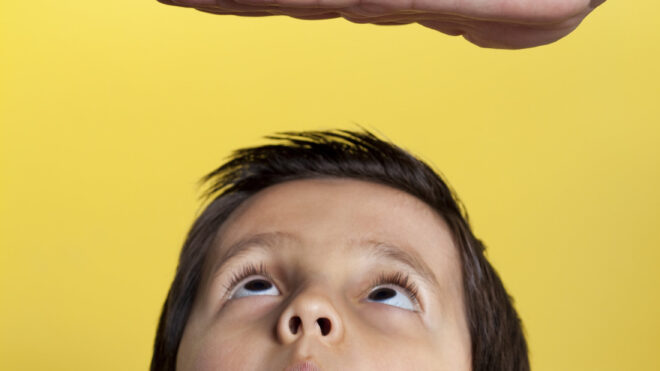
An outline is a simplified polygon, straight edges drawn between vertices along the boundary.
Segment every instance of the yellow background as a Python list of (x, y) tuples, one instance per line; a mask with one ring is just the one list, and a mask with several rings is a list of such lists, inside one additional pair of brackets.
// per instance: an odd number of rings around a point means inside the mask
[(353, 24), (343, 20), (305, 21), (276, 17), (265, 19), (210, 15), (147, 1), (1, 1), (0, 6), (0, 370), (146, 370), (158, 316), (173, 273), (181, 242), (198, 209), (196, 180), (222, 162), (232, 149), (263, 142), (260, 136), (282, 130), (356, 128), (356, 123), (379, 132), (427, 160), (443, 172), (466, 204), (477, 234), (488, 244), (490, 257), (514, 297), (527, 330), (533, 370), (660, 370), (660, 83), (660, 4), (652, 0), (608, 1), (567, 38), (553, 45), (519, 51), (486, 50), (417, 25), (391, 27)]

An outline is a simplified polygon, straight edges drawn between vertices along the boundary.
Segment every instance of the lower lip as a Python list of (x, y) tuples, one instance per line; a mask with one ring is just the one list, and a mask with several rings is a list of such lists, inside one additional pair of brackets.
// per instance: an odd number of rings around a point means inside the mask
[(285, 369), (287, 370), (284, 371), (320, 371), (318, 367), (312, 362), (308, 361), (305, 362), (296, 364)]

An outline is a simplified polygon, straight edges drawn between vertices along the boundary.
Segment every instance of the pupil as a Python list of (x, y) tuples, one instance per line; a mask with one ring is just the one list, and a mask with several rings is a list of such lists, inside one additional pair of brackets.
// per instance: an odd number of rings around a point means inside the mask
[(272, 286), (272, 284), (266, 280), (258, 279), (259, 280), (255, 280), (248, 282), (245, 286), (245, 288), (250, 291), (262, 291), (270, 289)]
[(378, 301), (390, 299), (396, 295), (396, 291), (390, 288), (382, 288), (372, 292), (368, 297), (372, 300), (376, 300)]

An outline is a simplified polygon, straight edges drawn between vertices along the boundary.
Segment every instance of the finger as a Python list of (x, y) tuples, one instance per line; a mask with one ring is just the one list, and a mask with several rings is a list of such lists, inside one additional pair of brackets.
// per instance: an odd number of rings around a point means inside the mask
[(191, 7), (186, 5), (185, 5), (173, 2), (174, 1), (168, 0), (156, 0), (159, 2), (166, 5), (182, 7)]
[[(476, 20), (502, 21), (523, 24), (559, 23), (579, 15), (585, 16), (595, 6), (600, 4), (603, 0), (499, 0), (351, 0), (238, 0), (239, 3), (256, 6), (271, 6), (295, 8), (312, 8), (335, 9), (359, 6), (363, 9), (363, 13), (375, 14), (385, 14), (404, 11), (415, 11), (439, 14), (452, 14)], [(160, 0), (168, 4), (195, 7), (212, 7), (220, 4), (220, 0)]]
[(288, 8), (277, 8), (270, 10), (278, 14), (287, 15), (297, 18), (309, 20), (318, 19), (324, 19), (342, 17), (338, 12), (330, 11), (323, 9), (310, 9)]
[(267, 11), (268, 7), (257, 7), (238, 3), (232, 0), (214, 0), (215, 4), (212, 6), (195, 6), (196, 9), (205, 11), (209, 12), (220, 11), (218, 12), (235, 11), (247, 12), (250, 11), (258, 12)]
[(293, 19), (294, 18), (305, 20), (317, 20), (326, 19), (337, 18), (341, 15), (335, 12), (327, 12), (327, 13), (305, 16), (300, 16), (292, 15)]
[(375, 22), (372, 24), (381, 25), (403, 25), (412, 23), (414, 22)]
[(360, 0), (237, 0), (243, 4), (258, 5), (266, 5), (293, 8), (305, 8), (328, 9), (337, 9), (344, 8), (358, 4)]
[(246, 11), (226, 11), (210, 10), (206, 10), (198, 8), (194, 8), (202, 12), (214, 14), (219, 15), (233, 15), (240, 16), (255, 17), (272, 16), (277, 15), (268, 12)]
[(441, 32), (453, 36), (459, 36), (464, 34), (468, 32), (468, 29), (465, 24), (453, 22), (442, 21), (432, 20), (421, 21), (418, 21), (418, 23), (424, 26)]
[(348, 13), (341, 11), (342, 17), (354, 23), (358, 23), (365, 24), (363, 23), (382, 24), (406, 24), (424, 21), (426, 20), (439, 22), (438, 21), (443, 18), (433, 14), (395, 14), (380, 16), (368, 16), (366, 17)]
[[(358, 5), (365, 9), (372, 9), (376, 12), (393, 12), (410, 11), (436, 14), (441, 15), (457, 15), (462, 18), (491, 21), (502, 21), (523, 24), (551, 24), (560, 23), (580, 15), (585, 16), (593, 8), (589, 5), (597, 4), (605, 0), (512, 0), (463, 0), (459, 1), (453, 0), (359, 0)], [(274, 0), (278, 1), (292, 1), (290, 0)]]
[[(479, 46), (488, 48), (511, 49), (517, 49), (526, 48), (548, 44), (558, 40), (570, 33), (577, 25), (568, 24), (562, 28), (539, 27), (532, 25), (525, 25), (509, 23), (484, 21), (480, 21), (465, 27), (465, 32), (462, 34), (465, 39)], [(433, 21), (422, 21), (418, 23), (428, 27), (442, 32), (446, 29), (443, 24), (438, 24)]]
[(303, 19), (320, 19), (335, 18), (341, 16), (336, 12), (332, 12), (325, 9), (312, 9), (290, 8), (266, 6), (253, 6), (237, 3), (231, 0), (224, 0), (221, 7), (201, 7), (196, 9), (204, 11), (208, 13), (221, 14), (232, 14), (235, 12), (268, 12), (274, 15), (286, 15)]
[[(305, 20), (315, 20), (328, 19), (340, 17), (339, 13), (333, 12), (322, 11), (304, 13), (299, 9), (292, 9), (291, 12), (286, 12), (281, 9), (276, 9), (278, 10), (271, 9), (267, 11), (254, 11), (224, 10), (220, 10), (216, 8), (195, 8), (199, 11), (219, 15), (226, 15), (247, 16), (256, 17), (282, 15), (289, 16), (295, 18)], [(300, 15), (293, 15), (297, 12)]]

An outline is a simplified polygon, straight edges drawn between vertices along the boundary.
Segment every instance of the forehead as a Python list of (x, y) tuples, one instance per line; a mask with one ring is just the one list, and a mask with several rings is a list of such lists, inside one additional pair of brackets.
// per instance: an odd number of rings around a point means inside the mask
[(380, 184), (358, 180), (357, 179), (312, 179), (291, 181), (273, 186), (263, 190), (244, 202), (221, 227), (214, 255), (216, 260), (231, 246), (252, 236), (267, 234), (282, 234), (294, 237), (303, 248), (299, 249), (299, 254), (314, 253), (320, 248), (326, 253), (330, 251), (340, 255), (347, 250), (342, 248), (367, 241), (387, 244), (402, 249), (426, 262), (436, 276), (458, 275), (460, 271), (458, 253), (449, 230), (442, 217), (424, 202), (405, 192)]

